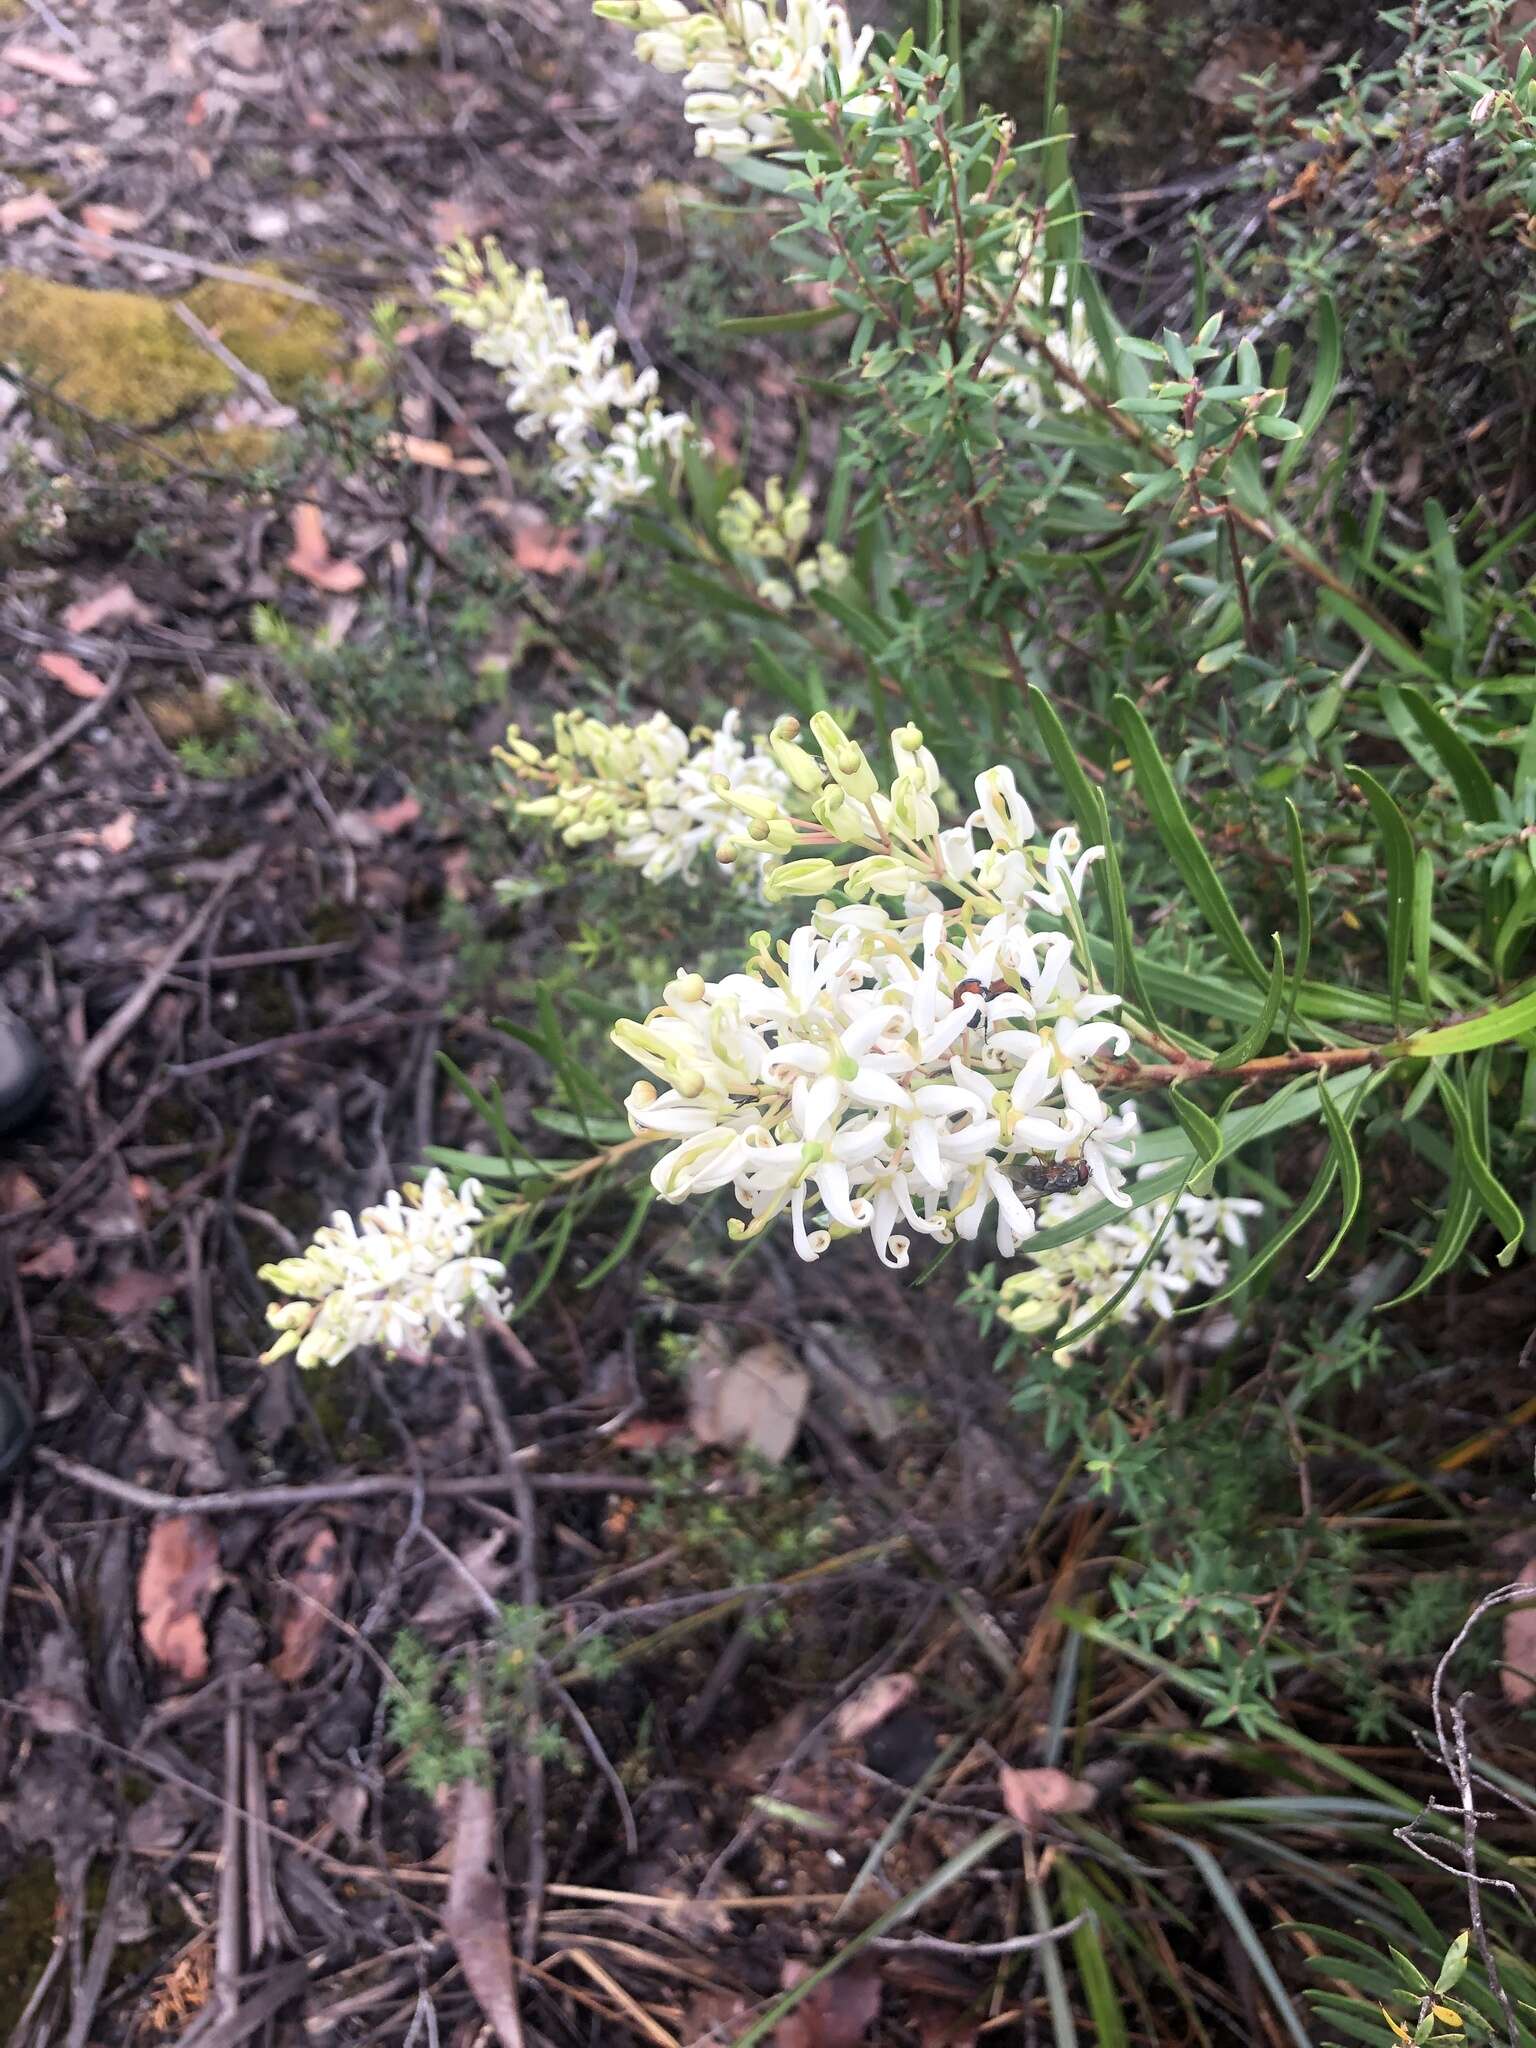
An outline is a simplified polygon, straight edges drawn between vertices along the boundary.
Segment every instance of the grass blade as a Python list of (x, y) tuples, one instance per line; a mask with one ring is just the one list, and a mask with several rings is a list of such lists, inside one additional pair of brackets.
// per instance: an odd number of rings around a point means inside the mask
[(1372, 812), (1384, 849), (1388, 903), (1387, 929), (1389, 994), (1395, 1017), (1399, 1012), (1407, 967), (1412, 919), (1415, 858), (1412, 840), (1406, 822), (1394, 799), (1369, 771), (1351, 765), (1348, 772), (1359, 786)]
[(1193, 1840), (1176, 1834), (1169, 1836), (1193, 1862), (1250, 1961), (1275, 2010), (1298, 2048), (1314, 2048), (1313, 2041), (1283, 1986), (1229, 1879), (1209, 1850)]

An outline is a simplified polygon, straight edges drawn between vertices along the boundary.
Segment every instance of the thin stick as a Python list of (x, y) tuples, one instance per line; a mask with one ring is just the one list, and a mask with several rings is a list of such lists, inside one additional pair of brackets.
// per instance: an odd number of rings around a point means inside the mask
[(129, 664), (124, 660), (109, 681), (101, 695), (85, 703), (66, 720), (29, 751), (0, 771), (0, 793), (24, 780), (88, 726), (103, 716), (121, 693), (129, 673)]
[[(416, 1482), (409, 1477), (378, 1474), (318, 1483), (281, 1485), (198, 1494), (173, 1494), (146, 1487), (90, 1466), (40, 1444), (31, 1455), (64, 1478), (147, 1513), (220, 1515), (250, 1512), (284, 1512), (297, 1507), (411, 1495)], [(593, 1474), (534, 1474), (527, 1475), (526, 1483), (537, 1493), (610, 1493), (648, 1497), (656, 1491), (653, 1482), (621, 1475)], [(512, 1474), (503, 1472), (426, 1481), (426, 1495), (446, 1499), (517, 1493)], [(534, 1446), (518, 1454), (521, 1459), (533, 1459), (538, 1449)]]
[(86, 1089), (106, 1061), (149, 1008), (177, 962), (196, 944), (218, 915), (234, 886), (253, 871), (263, 854), (259, 846), (247, 846), (227, 862), (222, 876), (204, 903), (141, 981), (134, 994), (125, 1000), (82, 1050), (76, 1063), (75, 1078), (80, 1090)]

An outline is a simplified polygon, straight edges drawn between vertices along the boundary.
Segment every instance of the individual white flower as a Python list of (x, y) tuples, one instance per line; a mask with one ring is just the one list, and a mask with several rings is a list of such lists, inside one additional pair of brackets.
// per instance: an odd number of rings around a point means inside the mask
[(657, 398), (658, 380), (654, 369), (638, 370), (617, 358), (617, 332), (610, 326), (595, 331), (573, 317), (567, 300), (550, 293), (540, 270), (520, 270), (489, 240), (480, 249), (463, 240), (446, 253), (440, 267), (439, 300), (472, 336), (472, 353), (503, 372), (508, 410), (517, 416), (517, 432), (526, 439), (550, 434), (560, 452), (551, 474), (560, 488), (586, 498), (588, 517), (604, 520), (620, 507), (650, 494), (659, 460), (676, 458), (693, 425), (685, 415), (661, 411)]
[(388, 1353), (424, 1354), (438, 1334), (462, 1335), (466, 1310), (473, 1306), (501, 1307), (505, 1267), (498, 1261), (474, 1254), (475, 1227), (483, 1221), (480, 1183), (470, 1178), (455, 1193), (441, 1169), (433, 1169), (422, 1183), (391, 1191), (382, 1204), (365, 1209), (357, 1219), (338, 1211), (302, 1254), (260, 1268), (259, 1277), (290, 1300), (269, 1304), (266, 1320), (281, 1335), (262, 1358), (269, 1363), (293, 1351), (300, 1366), (338, 1363), (359, 1345), (378, 1345)]

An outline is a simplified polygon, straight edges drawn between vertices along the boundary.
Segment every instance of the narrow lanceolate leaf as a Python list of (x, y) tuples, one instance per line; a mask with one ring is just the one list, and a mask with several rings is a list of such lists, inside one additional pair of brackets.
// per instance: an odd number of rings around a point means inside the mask
[(1441, 612), (1458, 672), (1464, 666), (1466, 646), (1466, 620), (1464, 587), (1453, 538), (1443, 509), (1437, 500), (1429, 499), (1425, 506), (1425, 519), (1440, 600)]
[(1067, 794), (1085, 842), (1104, 846), (1104, 901), (1109, 919), (1114, 950), (1114, 988), (1131, 993), (1147, 1022), (1157, 1028), (1157, 1018), (1140, 973), (1118, 853), (1103, 792), (1090, 781), (1051, 701), (1032, 684), (1027, 699), (1047, 752)]
[(1457, 1163), (1463, 1167), (1473, 1195), (1493, 1223), (1506, 1235), (1498, 1258), (1500, 1265), (1509, 1265), (1519, 1247), (1525, 1227), (1523, 1211), (1495, 1176), (1463, 1092), (1444, 1067), (1436, 1070), (1437, 1085), (1455, 1131)]
[(1419, 996), (1427, 1011), (1433, 1002), (1430, 973), (1435, 867), (1433, 854), (1428, 847), (1420, 847), (1415, 858), (1412, 895), (1411, 930), (1411, 950)]
[(1175, 785), (1138, 707), (1130, 698), (1120, 694), (1113, 700), (1114, 719), (1131, 757), (1137, 788), (1147, 805), (1157, 831), (1208, 924), (1240, 971), (1266, 991), (1270, 977), (1239, 921), (1233, 905), (1191, 823)]
[(1313, 2041), (1289, 1997), (1234, 1888), (1211, 1851), (1195, 1840), (1174, 1834), (1169, 1837), (1191, 1859), (1209, 1889), (1216, 1904), (1251, 1961), (1254, 1971), (1296, 2048), (1313, 2048)]
[(1536, 986), (1489, 1010), (1455, 1023), (1413, 1034), (1392, 1048), (1393, 1053), (1415, 1058), (1431, 1058), (1480, 1049), (1525, 1038), (1536, 1029)]
[(1272, 934), (1273, 960), (1270, 982), (1260, 1014), (1249, 1028), (1214, 1063), (1218, 1070), (1226, 1070), (1258, 1056), (1274, 1029), (1286, 983), (1285, 962), (1279, 934)]
[(1302, 825), (1297, 807), (1291, 799), (1285, 798), (1287, 835), (1297, 914), (1297, 933), (1295, 966), (1286, 1014), (1286, 1032), (1290, 1031), (1309, 965), (1312, 939), (1312, 919), (1310, 899), (1310, 886)]
[(1321, 1274), (1343, 1244), (1358, 1212), (1363, 1188), (1362, 1170), (1350, 1127), (1361, 1104), (1374, 1084), (1374, 1078), (1358, 1091), (1341, 1112), (1326, 1089), (1319, 1092), (1319, 1103), (1328, 1128), (1341, 1184), (1341, 1220), (1336, 1235), (1307, 1277), (1310, 1283)]
[(1458, 1147), (1454, 1156), (1452, 1173), (1440, 1230), (1433, 1248), (1418, 1276), (1404, 1292), (1378, 1306), (1378, 1314), (1407, 1302), (1424, 1291), (1443, 1273), (1459, 1260), (1480, 1214), (1480, 1206), (1472, 1189), (1462, 1150)]
[(1495, 784), (1479, 755), (1422, 692), (1410, 685), (1391, 686), (1455, 788), (1468, 820), (1486, 821), (1498, 818), (1499, 806)]
[(1223, 1155), (1225, 1144), (1222, 1127), (1184, 1094), (1175, 1082), (1169, 1089), (1169, 1102), (1197, 1157), (1198, 1166), (1192, 1177), (1193, 1191), (1200, 1196), (1207, 1193), (1212, 1183), (1215, 1166)]
[(1297, 421), (1298, 435), (1281, 458), (1275, 477), (1275, 489), (1280, 489), (1290, 476), (1310, 440), (1327, 417), (1338, 384), (1342, 358), (1340, 326), (1333, 300), (1325, 293), (1318, 302), (1315, 344), (1315, 368), (1307, 399)]
[(1415, 862), (1411, 835), (1396, 802), (1370, 772), (1351, 765), (1348, 771), (1365, 796), (1383, 844), (1387, 892), (1388, 990), (1395, 1017), (1400, 1008), (1409, 954)]

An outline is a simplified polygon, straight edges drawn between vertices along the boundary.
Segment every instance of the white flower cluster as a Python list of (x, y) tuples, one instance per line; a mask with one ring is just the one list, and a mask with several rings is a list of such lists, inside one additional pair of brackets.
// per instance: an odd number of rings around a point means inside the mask
[[(1199, 1196), (1186, 1191), (1170, 1204), (1168, 1199), (1148, 1203), (1075, 1243), (1037, 1252), (1027, 1268), (1006, 1278), (1000, 1290), (1001, 1316), (1017, 1331), (1042, 1335), (1058, 1357), (1069, 1357), (1079, 1346), (1052, 1342), (1049, 1333), (1082, 1325), (1133, 1281), (1116, 1314), (1119, 1321), (1171, 1317), (1181, 1301), (1195, 1291), (1222, 1286), (1228, 1275), (1228, 1249), (1246, 1244), (1246, 1219), (1262, 1214), (1262, 1203), (1240, 1197)], [(1040, 1220), (1045, 1227), (1070, 1220), (1078, 1204), (1062, 1198), (1045, 1205)], [(1136, 1273), (1166, 1218), (1168, 1227), (1144, 1271)], [(1091, 1347), (1099, 1333), (1090, 1331), (1080, 1342)]]
[(508, 409), (518, 416), (517, 432), (527, 439), (549, 433), (561, 453), (551, 472), (558, 487), (586, 498), (588, 516), (600, 520), (651, 492), (659, 462), (675, 459), (693, 428), (686, 414), (663, 412), (657, 398), (657, 374), (617, 360), (617, 335), (611, 326), (592, 332), (585, 321), (574, 320), (567, 300), (550, 293), (539, 270), (520, 271), (490, 240), (480, 249), (463, 240), (448, 252), (441, 262), (439, 300), (471, 335), (474, 355), (505, 373)]
[[(697, 728), (689, 735), (661, 712), (634, 726), (611, 726), (580, 712), (555, 714), (553, 751), (544, 755), (513, 726), (495, 756), (521, 781), (542, 789), (544, 794), (514, 798), (516, 814), (545, 821), (570, 846), (611, 839), (615, 858), (654, 883), (674, 876), (692, 884), (700, 860), (739, 827), (740, 812), (719, 786), (754, 801), (779, 803), (789, 790), (788, 779), (770, 755), (740, 738), (740, 712), (727, 711), (718, 729)], [(755, 883), (762, 864), (747, 861), (735, 870), (743, 884)]]
[[(696, 154), (726, 160), (785, 146), (791, 138), (782, 111), (818, 93), (827, 64), (834, 64), (844, 93), (862, 77), (873, 31), (867, 27), (855, 35), (843, 6), (830, 0), (715, 0), (696, 13), (682, 0), (596, 0), (595, 14), (636, 31), (636, 56), (662, 72), (684, 74), (685, 117), (696, 130)], [(869, 94), (844, 101), (844, 110), (855, 115), (867, 110)]]
[[(1105, 1103), (1090, 1071), (1097, 1059), (1128, 1050), (1127, 1032), (1107, 1018), (1121, 1000), (1084, 978), (1077, 955), (1078, 897), (1098, 848), (1084, 854), (1070, 828), (1042, 844), (1009, 769), (998, 766), (976, 779), (977, 809), (964, 826), (942, 832), (934, 799), (940, 773), (915, 726), (893, 736), (897, 775), (886, 795), (861, 751), (827, 713), (811, 721), (826, 768), (795, 743), (795, 721), (780, 721), (769, 747), (809, 805), (810, 821), (734, 793), (752, 822), (741, 849), (781, 854), (798, 845), (848, 843), (871, 850), (848, 863), (817, 856), (781, 863), (766, 879), (770, 897), (842, 891), (778, 947), (761, 934), (745, 971), (711, 982), (685, 972), (645, 1023), (621, 1022), (613, 1039), (666, 1087), (639, 1082), (625, 1103), (634, 1131), (678, 1141), (653, 1169), (653, 1186), (669, 1202), (729, 1185), (750, 1220), (732, 1229), (748, 1237), (787, 1209), (800, 1256), (814, 1260), (836, 1234), (867, 1230), (883, 1263), (906, 1266), (913, 1237), (975, 1239), (990, 1214), (1001, 1254), (1011, 1258), (1034, 1232), (1039, 1197), (1091, 1185), (1119, 1207), (1135, 1110)], [(898, 896), (900, 915), (860, 898)]]
[(823, 585), (834, 589), (846, 580), (851, 570), (847, 557), (836, 547), (823, 541), (809, 555), (801, 555), (812, 519), (811, 499), (803, 492), (786, 494), (782, 478), (770, 477), (765, 484), (763, 502), (744, 486), (732, 492), (718, 516), (719, 539), (735, 554), (753, 559), (758, 566), (779, 565), (789, 574), (760, 573), (756, 587), (757, 597), (779, 611), (789, 611), (795, 603), (797, 589), (804, 597)]
[(433, 1169), (422, 1184), (391, 1191), (382, 1204), (363, 1210), (357, 1220), (338, 1210), (304, 1253), (260, 1268), (260, 1278), (276, 1291), (293, 1299), (268, 1305), (267, 1322), (281, 1334), (262, 1360), (269, 1363), (295, 1351), (299, 1365), (336, 1364), (358, 1345), (379, 1345), (388, 1353), (425, 1354), (438, 1333), (462, 1334), (465, 1310), (474, 1304), (500, 1308), (504, 1265), (474, 1253), (475, 1228), (482, 1220), (480, 1182), (467, 1179), (456, 1194), (440, 1169)]

